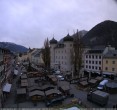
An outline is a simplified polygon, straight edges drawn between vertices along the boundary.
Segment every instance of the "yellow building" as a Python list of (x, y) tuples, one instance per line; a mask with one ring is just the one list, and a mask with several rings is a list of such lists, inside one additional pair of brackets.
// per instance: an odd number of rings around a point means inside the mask
[(103, 74), (112, 75), (117, 75), (117, 50), (112, 50), (108, 52), (108, 53), (103, 56), (103, 65), (102, 70), (103, 68), (102, 72), (103, 70)]

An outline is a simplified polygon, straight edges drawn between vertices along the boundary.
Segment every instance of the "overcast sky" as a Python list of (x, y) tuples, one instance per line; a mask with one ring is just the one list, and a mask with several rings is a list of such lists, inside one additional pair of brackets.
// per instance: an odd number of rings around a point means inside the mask
[(65, 36), (66, 36), (68, 32), (72, 35), (74, 30), (78, 29), (79, 30), (89, 30), (97, 24), (105, 20), (110, 20), (117, 21), (117, 3), (113, 0), (0, 0), (0, 41), (8, 42), (12, 42), (18, 44), (20, 44), (27, 47), (36, 48), (41, 48), (46, 37), (47, 38), (52, 39), (52, 38), (54, 34), (55, 39), (59, 40)]

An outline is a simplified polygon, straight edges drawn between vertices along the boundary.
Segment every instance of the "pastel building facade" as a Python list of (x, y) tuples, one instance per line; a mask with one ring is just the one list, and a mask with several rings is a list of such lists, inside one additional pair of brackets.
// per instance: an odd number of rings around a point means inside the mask
[(116, 49), (110, 46), (106, 46), (108, 47), (96, 48), (88, 50), (85, 54), (84, 69), (85, 71), (89, 73), (93, 73), (102, 74), (104, 69), (103, 70), (104, 65), (103, 60), (104, 56), (110, 51), (112, 51)]
[(117, 50), (111, 50), (107, 52), (103, 57), (103, 64), (102, 71), (103, 69), (103, 74), (105, 74), (112, 75), (110, 74), (117, 76)]

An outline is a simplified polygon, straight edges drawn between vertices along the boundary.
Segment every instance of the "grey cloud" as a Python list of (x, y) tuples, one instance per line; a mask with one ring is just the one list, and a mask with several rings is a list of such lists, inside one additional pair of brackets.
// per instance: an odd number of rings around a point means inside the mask
[(117, 21), (117, 17), (116, 12), (117, 14), (117, 9), (115, 1), (107, 0), (56, 0), (50, 0), (52, 1), (46, 0), (1, 0), (0, 3), (0, 40), (3, 41), (9, 41), (23, 45), (27, 47), (42, 47), (45, 38), (49, 37), (49, 39), (51, 39), (54, 33), (55, 39), (59, 40), (66, 35), (69, 30), (69, 34), (73, 34), (73, 30), (79, 29), (80, 30), (84, 29), (89, 30), (98, 23), (108, 19), (111, 20)]

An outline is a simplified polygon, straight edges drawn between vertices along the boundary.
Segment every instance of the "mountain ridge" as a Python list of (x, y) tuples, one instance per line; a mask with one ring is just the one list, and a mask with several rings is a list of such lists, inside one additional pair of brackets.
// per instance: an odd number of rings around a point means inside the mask
[(92, 46), (103, 45), (105, 46), (110, 45), (116, 48), (117, 48), (117, 42), (116, 44), (117, 40), (117, 22), (109, 20), (105, 20), (107, 21), (104, 21), (100, 23), (95, 26), (85, 34), (82, 38), (82, 40), (86, 46)]
[(27, 50), (29, 49), (21, 45), (10, 42), (0, 42), (0, 47), (3, 48), (9, 49), (11, 52), (16, 53), (21, 53), (29, 51)]

